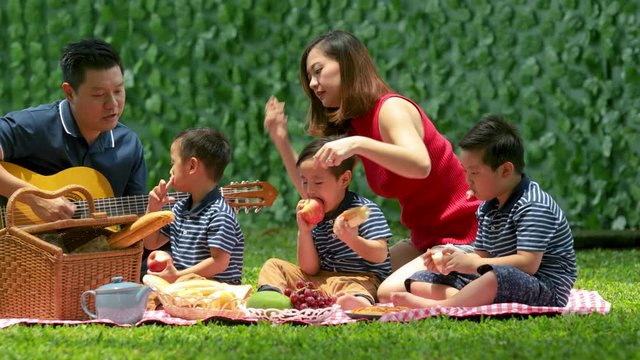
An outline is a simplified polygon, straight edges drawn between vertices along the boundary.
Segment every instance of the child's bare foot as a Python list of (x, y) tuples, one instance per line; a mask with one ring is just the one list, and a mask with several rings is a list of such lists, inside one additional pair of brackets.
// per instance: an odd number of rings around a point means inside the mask
[(395, 292), (391, 294), (391, 300), (394, 305), (399, 306), (404, 306), (412, 308), (423, 308), (432, 307), (438, 305), (438, 301), (433, 300), (424, 298), (410, 293), (404, 292)]
[(371, 302), (364, 297), (351, 295), (352, 294), (345, 294), (337, 297), (336, 303), (340, 305), (343, 310), (350, 310), (361, 307), (371, 306)]

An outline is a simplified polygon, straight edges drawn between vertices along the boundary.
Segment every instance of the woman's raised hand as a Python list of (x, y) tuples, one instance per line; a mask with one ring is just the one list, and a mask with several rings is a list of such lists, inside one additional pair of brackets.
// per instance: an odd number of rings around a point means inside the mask
[(285, 103), (280, 101), (272, 95), (265, 105), (265, 116), (264, 127), (274, 141), (287, 138), (287, 118), (284, 111)]

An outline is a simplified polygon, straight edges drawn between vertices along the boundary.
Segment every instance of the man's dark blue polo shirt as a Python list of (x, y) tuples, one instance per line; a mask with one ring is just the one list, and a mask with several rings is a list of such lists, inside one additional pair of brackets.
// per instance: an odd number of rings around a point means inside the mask
[(116, 197), (130, 195), (147, 194), (146, 179), (146, 168), (141, 141), (135, 132), (119, 123), (113, 130), (101, 133), (94, 143), (89, 145), (79, 131), (67, 100), (63, 100), (10, 113), (0, 119), (0, 159), (19, 165), (42, 175), (51, 175), (68, 168), (78, 166), (90, 167), (102, 173), (108, 180)]

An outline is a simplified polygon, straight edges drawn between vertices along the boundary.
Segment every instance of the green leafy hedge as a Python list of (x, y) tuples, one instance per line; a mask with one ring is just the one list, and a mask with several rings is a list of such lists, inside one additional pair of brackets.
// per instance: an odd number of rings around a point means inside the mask
[[(0, 49), (0, 113), (61, 98), (60, 73), (57, 63), (61, 48), (68, 42), (90, 36), (103, 37), (120, 49), (127, 67), (128, 103), (122, 122), (138, 131), (146, 146), (150, 186), (166, 175), (169, 167), (168, 149), (173, 136), (184, 127), (209, 126), (224, 130), (235, 146), (234, 161), (226, 173), (225, 181), (261, 179), (270, 181), (282, 193), (274, 207), (264, 214), (276, 223), (290, 221), (297, 196), (262, 126), (264, 104), (272, 93), (287, 103), (291, 135), (298, 150), (309, 140), (303, 129), (307, 103), (297, 78), (299, 56), (308, 40), (331, 29), (350, 30), (366, 43), (384, 78), (396, 90), (418, 101), (439, 129), (454, 143), (484, 112), (504, 113), (519, 125), (527, 142), (527, 172), (558, 200), (575, 229), (638, 229), (640, 222), (640, 146), (637, 139), (640, 127), (640, 7), (636, 1), (553, 0), (479, 1), (446, 0), (336, 1), (289, 0), (189, 1), (147, 0), (113, 1), (9, 0), (0, 2)], [(391, 219), (398, 219), (397, 204), (372, 196), (382, 203)], [(360, 168), (354, 188), (371, 197)]]

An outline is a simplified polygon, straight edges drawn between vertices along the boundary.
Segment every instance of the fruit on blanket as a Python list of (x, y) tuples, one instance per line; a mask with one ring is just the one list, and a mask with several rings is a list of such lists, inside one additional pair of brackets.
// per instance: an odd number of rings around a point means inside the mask
[(306, 282), (303, 280), (298, 280), (295, 285), (295, 289), (287, 288), (285, 289), (284, 294), (289, 297), (294, 308), (301, 310), (309, 308), (315, 309), (320, 308), (329, 307), (336, 303), (336, 297), (323, 294), (321, 290), (316, 288), (316, 285), (312, 282)]
[(289, 309), (293, 307), (293, 305), (290, 298), (278, 292), (274, 291), (261, 291), (253, 294), (249, 297), (246, 303), (247, 308), (274, 309)]
[(163, 250), (157, 250), (150, 253), (147, 260), (147, 267), (149, 271), (154, 272), (161, 272), (173, 261), (171, 255)]
[(347, 222), (348, 226), (353, 228), (358, 226), (368, 219), (370, 214), (370, 209), (366, 206), (361, 206), (357, 207), (354, 207), (344, 211), (340, 216)]

